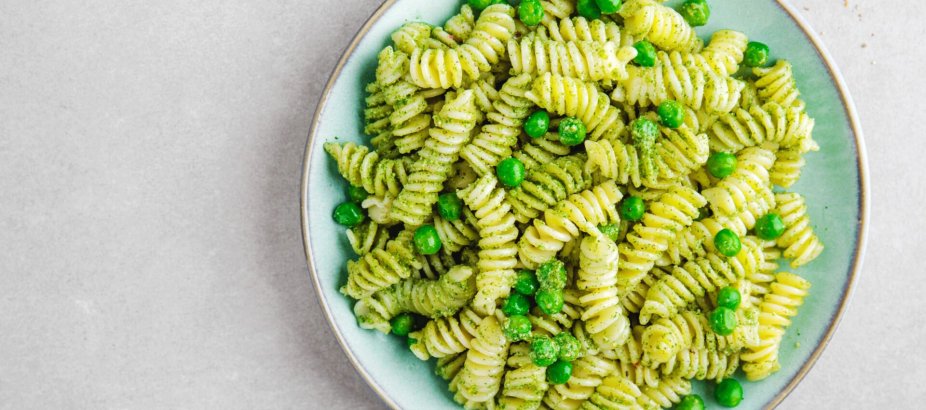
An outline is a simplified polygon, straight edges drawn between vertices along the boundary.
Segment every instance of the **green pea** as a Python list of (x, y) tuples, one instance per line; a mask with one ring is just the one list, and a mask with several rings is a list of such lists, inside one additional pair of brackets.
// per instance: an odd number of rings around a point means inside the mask
[(540, 285), (533, 271), (527, 270), (520, 270), (517, 274), (516, 280), (513, 288), (518, 293), (527, 296), (533, 295), (538, 289)]
[(622, 5), (622, 0), (596, 0), (595, 2), (598, 7), (602, 13), (606, 14), (610, 14), (617, 13), (620, 9)]
[(732, 174), (736, 170), (737, 164), (737, 159), (733, 154), (722, 152), (714, 152), (709, 158), (707, 162), (707, 169), (710, 174), (717, 178), (723, 178)]
[(587, 130), (585, 124), (577, 118), (573, 117), (566, 117), (561, 120), (558, 127), (558, 130), (560, 141), (563, 145), (570, 146), (574, 146), (582, 143), (585, 139)]
[(665, 126), (674, 129), (678, 128), (683, 124), (685, 112), (684, 111), (684, 107), (678, 102), (674, 100), (666, 100), (657, 106), (657, 113), (660, 118), (660, 122)]
[(695, 394), (691, 394), (683, 397), (679, 404), (674, 408), (677, 410), (705, 410), (705, 404), (703, 400), (699, 395)]
[(408, 335), (412, 328), (414, 320), (410, 313), (401, 313), (390, 320), (392, 334), (393, 333), (399, 336), (404, 336)]
[(743, 61), (746, 66), (751, 67), (762, 67), (768, 64), (770, 49), (766, 44), (759, 42), (749, 42), (745, 51)]
[(599, 225), (598, 228), (603, 234), (613, 241), (618, 241), (620, 234), (620, 224), (607, 224), (605, 225)]
[(413, 240), (416, 250), (423, 255), (431, 255), (436, 253), (441, 249), (442, 243), (437, 231), (432, 225), (423, 225), (415, 230)]
[(496, 167), (496, 173), (500, 182), (504, 185), (510, 188), (518, 187), (523, 181), (525, 176), (525, 166), (518, 158), (510, 157), (501, 161)]
[(535, 26), (541, 22), (544, 16), (544, 10), (542, 5), (539, 0), (522, 0), (518, 8), (518, 15), (520, 20), (527, 26)]
[(732, 334), (737, 325), (737, 320), (735, 312), (729, 308), (721, 306), (715, 309), (709, 316), (710, 326), (715, 333), (722, 336), (727, 336)]
[(540, 265), (536, 271), (536, 275), (542, 289), (551, 289), (560, 290), (564, 288), (567, 277), (566, 271), (564, 263), (556, 259), (553, 259)]
[(363, 222), (366, 216), (362, 208), (354, 202), (344, 202), (336, 207), (333, 213), (333, 219), (339, 224), (349, 227), (353, 227)]
[(558, 334), (554, 337), (554, 342), (559, 346), (559, 352), (558, 359), (566, 361), (572, 361), (579, 357), (581, 350), (581, 346), (578, 340), (570, 333), (565, 331)]
[(530, 308), (530, 302), (527, 297), (519, 293), (513, 293), (503, 302), (502, 309), (503, 312), (506, 316), (523, 315), (527, 314)]
[(348, 186), (348, 195), (351, 201), (355, 203), (359, 204), (366, 199), (369, 195), (364, 188), (360, 187), (352, 186)]
[(505, 3), (505, 0), (468, 0), (468, 4), (476, 11), (480, 11), (486, 8), (491, 5)]
[(570, 362), (563, 360), (558, 360), (546, 369), (547, 380), (552, 384), (565, 384), (571, 377), (573, 367)]
[(705, 0), (686, 0), (681, 6), (678, 11), (692, 27), (697, 27), (706, 25), (710, 17), (711, 13), (710, 8)]
[(526, 134), (532, 138), (538, 138), (544, 136), (549, 131), (550, 119), (548, 112), (544, 110), (538, 110), (531, 114), (524, 123), (523, 128)]
[(542, 288), (536, 293), (535, 298), (536, 304), (544, 314), (551, 315), (558, 313), (562, 310), (564, 303), (562, 290), (544, 289)]
[(731, 286), (728, 286), (723, 288), (718, 292), (717, 297), (717, 305), (723, 307), (730, 308), (728, 309), (736, 310), (739, 306), (741, 302), (741, 294), (736, 288)]
[(735, 257), (740, 251), (742, 246), (739, 237), (731, 230), (726, 228), (719, 231), (714, 238), (714, 245), (718, 252), (723, 255), (729, 257)]
[(577, 0), (576, 4), (576, 8), (579, 15), (585, 18), (590, 20), (599, 19), (601, 16), (601, 11), (597, 4), (595, 0)]
[(532, 324), (526, 316), (522, 315), (512, 315), (507, 318), (504, 327), (504, 335), (512, 342), (517, 341), (526, 340), (531, 336)]
[(620, 215), (624, 220), (631, 221), (637, 221), (641, 220), (646, 210), (645, 202), (639, 196), (632, 196), (623, 200), (619, 208)]
[(735, 379), (729, 378), (731, 379), (725, 379), (718, 384), (715, 389), (715, 398), (719, 404), (725, 407), (736, 407), (743, 399), (743, 389), (740, 383)]
[(655, 47), (649, 42), (645, 40), (640, 40), (632, 46), (637, 50), (637, 55), (633, 60), (638, 66), (645, 67), (651, 67), (655, 66), (656, 58), (657, 55)]
[(773, 213), (769, 213), (758, 219), (754, 229), (757, 236), (762, 239), (767, 240), (774, 240), (780, 237), (785, 231), (786, 227), (781, 217), (777, 214)]
[(550, 365), (556, 362), (559, 352), (559, 348), (553, 340), (546, 336), (536, 336), (531, 341), (531, 349), (530, 356), (533, 363), (538, 366), (545, 367)]
[(455, 192), (450, 192), (439, 195), (437, 204), (438, 214), (444, 219), (450, 221), (458, 220), (462, 213), (462, 202)]

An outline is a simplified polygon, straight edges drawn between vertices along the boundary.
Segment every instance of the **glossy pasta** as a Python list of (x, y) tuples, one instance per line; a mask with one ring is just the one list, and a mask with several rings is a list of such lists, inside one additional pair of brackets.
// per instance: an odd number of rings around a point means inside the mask
[[(510, 4), (492, 4), (481, 11), (465, 3), (440, 26), (410, 19), (392, 32), (367, 80), (358, 130), (370, 138), (364, 143), (331, 140), (323, 145), (332, 163), (325, 171), (352, 186), (349, 197), (334, 215), (353, 254), (339, 291), (352, 299), (357, 326), (388, 334), (420, 360), (435, 360), (434, 373), (448, 383), (453, 399), (466, 409), (671, 409), (691, 392), (693, 381), (719, 382), (743, 372), (748, 380), (762, 380), (780, 369), (789, 326), (806, 298), (827, 231), (815, 231), (809, 215), (818, 212), (817, 203), (787, 189), (799, 186), (821, 148), (814, 138), (815, 120), (800, 92), (794, 66), (784, 58), (753, 69), (748, 30), (696, 31), (668, 1), (626, 0), (618, 11), (595, 18), (581, 17), (575, 0), (539, 0), (544, 12), (537, 25), (527, 25)], [(719, 309), (721, 289), (730, 286), (741, 296), (734, 328), (722, 335), (712, 329), (711, 313)], [(653, 66), (639, 65), (635, 44), (644, 39), (656, 47)], [(719, 153), (732, 154), (737, 162), (724, 174), (710, 158)], [(769, 240), (768, 233), (770, 213), (782, 218), (784, 233)], [(676, 101), (681, 116), (674, 119), (660, 103)], [(583, 137), (565, 125), (578, 120), (586, 130)], [(727, 231), (740, 241), (738, 251), (722, 238)], [(562, 349), (556, 357), (543, 356), (550, 342)], [(653, 121), (652, 133), (641, 137), (642, 121)], [(782, 271), (786, 259), (799, 274)]]

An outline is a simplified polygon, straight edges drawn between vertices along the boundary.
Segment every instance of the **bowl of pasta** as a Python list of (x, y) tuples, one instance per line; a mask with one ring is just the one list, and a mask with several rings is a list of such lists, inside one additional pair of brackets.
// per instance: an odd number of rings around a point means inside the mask
[(732, 1), (576, 0), (467, 1), (387, 0), (355, 36), (328, 82), (316, 111), (306, 149), (301, 200), (303, 234), (310, 275), (324, 312), (351, 363), (387, 405), (394, 408), (625, 409), (729, 407), (768, 408), (778, 405), (810, 369), (836, 328), (860, 269), (867, 229), (867, 164), (855, 109), (842, 78), (817, 37), (790, 5), (780, 0)]

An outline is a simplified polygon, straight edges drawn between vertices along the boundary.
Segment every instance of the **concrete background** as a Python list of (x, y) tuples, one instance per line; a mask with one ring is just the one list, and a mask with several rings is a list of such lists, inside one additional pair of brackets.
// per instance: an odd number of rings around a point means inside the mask
[[(306, 274), (298, 218), (299, 175), (308, 123), (325, 81), (350, 38), (381, 1), (373, 0), (158, 1), (154, 2), (0, 0), (0, 339), (0, 409), (199, 408), (382, 408), (382, 404), (350, 367), (320, 313)], [(794, 0), (798, 8), (823, 37), (845, 75), (857, 103), (867, 136), (873, 202), (868, 255), (855, 297), (835, 337), (816, 367), (780, 408), (921, 408), (926, 401), (926, 358), (920, 343), (926, 336), (923, 311), (926, 208), (923, 121), (925, 4), (905, 1)]]

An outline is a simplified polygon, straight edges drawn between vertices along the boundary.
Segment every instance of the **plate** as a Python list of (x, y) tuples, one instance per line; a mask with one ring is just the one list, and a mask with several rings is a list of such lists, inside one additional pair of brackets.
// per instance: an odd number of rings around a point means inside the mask
[[(789, 4), (774, 0), (711, 0), (712, 14), (709, 25), (698, 29), (703, 38), (718, 29), (736, 29), (770, 46), (773, 58), (787, 58), (794, 64), (794, 72), (810, 115), (816, 119), (814, 135), (822, 150), (809, 154), (802, 178), (792, 189), (805, 195), (817, 234), (826, 245), (826, 251), (815, 261), (796, 271), (814, 284), (812, 290), (781, 345), (781, 371), (759, 383), (744, 382), (745, 398), (740, 409), (771, 408), (780, 403), (812, 367), (835, 330), (857, 278), (863, 256), (868, 216), (867, 168), (862, 135), (855, 109), (841, 75), (815, 34)], [(459, 1), (388, 0), (372, 15), (350, 44), (330, 78), (315, 113), (305, 152), (301, 198), (302, 229), (309, 272), (322, 308), (350, 362), (386, 404), (396, 409), (458, 409), (447, 389), (447, 383), (433, 374), (433, 362), (421, 362), (409, 352), (403, 339), (358, 327), (352, 312), (352, 301), (337, 291), (346, 280), (345, 261), (355, 257), (341, 228), (331, 219), (331, 212), (345, 197), (345, 185), (334, 164), (321, 147), (324, 142), (332, 141), (364, 143), (362, 114), (365, 84), (373, 80), (377, 54), (389, 41), (389, 34), (405, 22), (418, 20), (440, 25), (458, 11)], [(696, 391), (705, 394), (703, 383), (696, 383)]]

